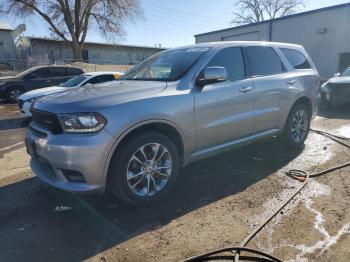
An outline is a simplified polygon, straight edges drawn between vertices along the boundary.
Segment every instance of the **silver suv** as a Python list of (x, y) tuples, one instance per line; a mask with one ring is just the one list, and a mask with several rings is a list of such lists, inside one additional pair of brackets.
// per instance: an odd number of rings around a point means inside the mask
[(319, 75), (312, 61), (301, 46), (281, 43), (251, 42), (220, 42), (195, 45), (167, 50), (153, 56), (127, 72), (120, 81), (101, 85), (99, 87), (89, 86), (42, 98), (35, 102), (31, 110), (33, 117), (27, 132), (26, 142), (27, 150), (31, 157), (31, 168), (43, 181), (57, 188), (78, 192), (107, 191), (124, 201), (134, 205), (143, 205), (148, 204), (164, 196), (174, 184), (180, 167), (196, 160), (202, 159), (239, 146), (277, 135), (290, 147), (301, 147), (308, 135), (311, 118), (316, 108), (316, 102), (319, 98)]

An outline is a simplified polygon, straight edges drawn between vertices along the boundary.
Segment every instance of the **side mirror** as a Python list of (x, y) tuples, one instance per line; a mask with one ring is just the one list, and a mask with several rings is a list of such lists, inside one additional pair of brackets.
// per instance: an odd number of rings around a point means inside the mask
[(201, 86), (214, 83), (226, 81), (228, 78), (227, 72), (225, 68), (223, 67), (219, 67), (216, 66), (212, 67), (207, 67), (203, 72), (202, 77), (197, 80), (198, 84)]
[(336, 73), (335, 75), (334, 73), (334, 77), (340, 77), (342, 75), (340, 73)]

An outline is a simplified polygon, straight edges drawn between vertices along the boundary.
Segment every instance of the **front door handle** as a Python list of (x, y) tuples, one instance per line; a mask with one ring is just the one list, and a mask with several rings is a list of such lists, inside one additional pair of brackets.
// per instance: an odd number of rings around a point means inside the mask
[(47, 83), (50, 83), (52, 81), (50, 80), (46, 80)]
[(244, 93), (250, 92), (254, 89), (251, 87), (243, 87), (239, 89), (239, 92)]
[(296, 80), (289, 80), (288, 79), (287, 84), (292, 85), (294, 85), (296, 82)]

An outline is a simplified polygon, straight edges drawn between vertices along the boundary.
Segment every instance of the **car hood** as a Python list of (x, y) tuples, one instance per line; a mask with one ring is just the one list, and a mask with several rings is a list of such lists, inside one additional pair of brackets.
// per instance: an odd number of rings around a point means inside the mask
[(342, 84), (346, 83), (349, 84), (350, 82), (350, 77), (334, 77), (330, 79), (327, 81), (327, 85), (328, 83), (333, 84)]
[(42, 88), (30, 91), (25, 93), (18, 97), (20, 98), (18, 99), (25, 100), (23, 101), (39, 97), (48, 95), (55, 94), (59, 92), (67, 90), (67, 88), (65, 87), (56, 86), (52, 86), (50, 87)]
[(21, 79), (15, 76), (7, 76), (5, 77), (0, 77), (0, 82), (13, 82), (18, 81)]
[(37, 109), (57, 113), (89, 112), (97, 111), (104, 108), (122, 103), (154, 96), (154, 94), (159, 93), (167, 87), (167, 82), (149, 81), (113, 81), (113, 82), (76, 88), (54, 95), (41, 98), (36, 102), (34, 106)]

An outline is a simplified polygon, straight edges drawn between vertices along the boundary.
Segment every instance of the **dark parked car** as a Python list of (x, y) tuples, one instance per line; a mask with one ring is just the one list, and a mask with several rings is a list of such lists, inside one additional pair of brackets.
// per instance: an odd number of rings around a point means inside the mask
[(45, 87), (58, 85), (64, 82), (70, 78), (77, 75), (83, 74), (84, 72), (82, 69), (74, 67), (64, 66), (41, 66), (39, 67), (34, 67), (23, 72), (15, 76), (7, 77), (0, 77), (0, 99), (4, 99), (10, 102), (16, 102), (19, 95), (26, 92), (31, 90)]
[(342, 73), (338, 73), (336, 74), (325, 83), (321, 86), (322, 105), (325, 107), (334, 107), (339, 106), (345, 103), (350, 103), (350, 67), (349, 67)]

